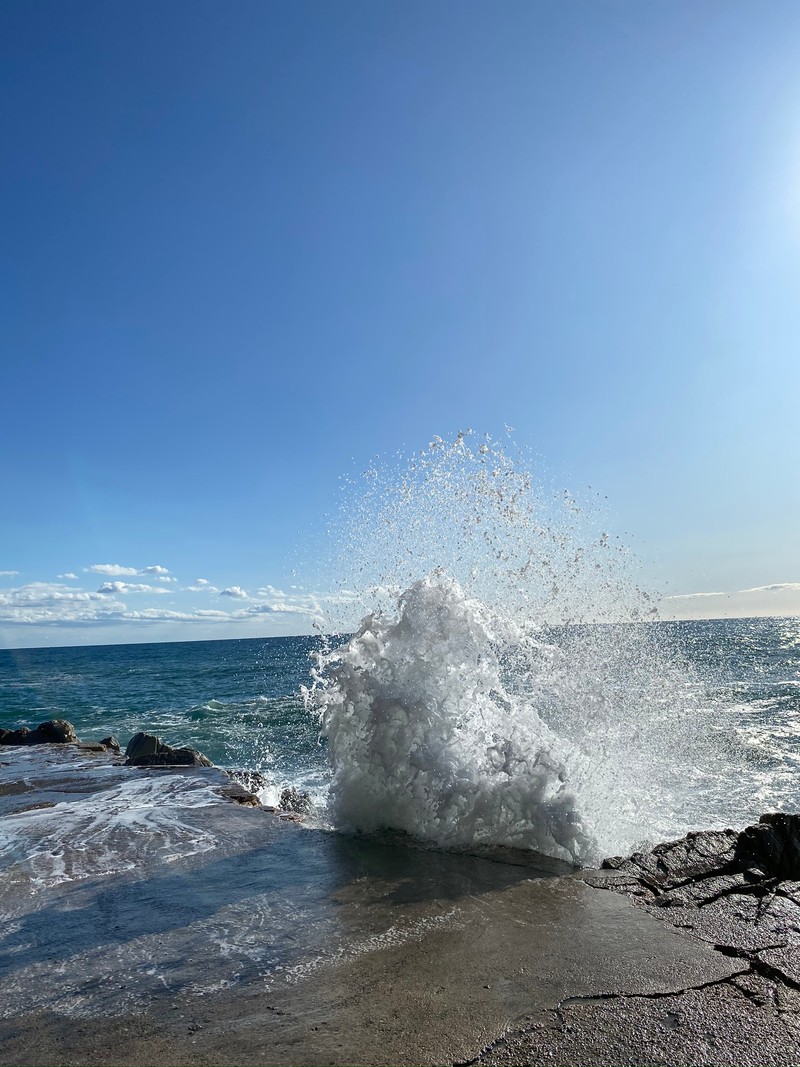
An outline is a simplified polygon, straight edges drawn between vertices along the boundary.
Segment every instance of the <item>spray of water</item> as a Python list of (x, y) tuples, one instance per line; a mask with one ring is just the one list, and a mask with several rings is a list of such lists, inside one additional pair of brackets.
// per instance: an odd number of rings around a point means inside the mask
[(714, 770), (719, 759), (698, 696), (698, 681), (665, 643), (664, 630), (652, 624), (653, 605), (636, 580), (635, 561), (601, 525), (597, 499), (582, 504), (567, 492), (554, 492), (532, 476), (531, 464), (508, 446), (468, 432), (447, 441), (437, 438), (409, 462), (372, 465), (362, 480), (350, 484), (336, 529), (341, 586), (328, 622), (332, 631), (354, 630), (354, 606), (364, 615), (350, 641), (322, 652), (309, 701), (327, 738), (332, 769), (331, 810), (340, 825), (369, 830), (388, 825), (444, 846), (505, 845), (529, 848), (580, 864), (594, 863), (600, 856), (723, 818)]

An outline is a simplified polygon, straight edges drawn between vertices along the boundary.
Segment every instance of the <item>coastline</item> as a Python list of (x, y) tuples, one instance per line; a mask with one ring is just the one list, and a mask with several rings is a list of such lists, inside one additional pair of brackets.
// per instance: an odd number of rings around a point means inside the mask
[(666, 846), (598, 872), (552, 865), (425, 850), (393, 837), (372, 840), (310, 828), (262, 809), (231, 803), (219, 794), (227, 776), (216, 768), (124, 768), (111, 752), (43, 744), (34, 748), (0, 748), (4, 818), (3, 960), (0, 966), (0, 1062), (12, 1064), (294, 1064), (735, 1063), (784, 1064), (800, 1060), (800, 898), (798, 837), (793, 816), (784, 826), (782, 854), (770, 847), (741, 866), (740, 834), (695, 835), (690, 850)]

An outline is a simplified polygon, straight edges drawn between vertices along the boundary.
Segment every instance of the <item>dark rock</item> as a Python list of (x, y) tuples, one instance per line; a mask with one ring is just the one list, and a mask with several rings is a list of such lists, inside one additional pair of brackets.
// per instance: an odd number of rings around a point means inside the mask
[(120, 746), (116, 739), (112, 735), (103, 739), (98, 743), (107, 749), (110, 749), (118, 754), (121, 751)]
[(226, 772), (233, 781), (238, 783), (251, 793), (255, 793), (265, 788), (268, 784), (265, 776), (259, 772), (247, 770), (227, 770)]
[(73, 726), (67, 720), (49, 720), (41, 723), (32, 730), (24, 726), (14, 731), (4, 730), (0, 731), (0, 744), (9, 745), (62, 744), (76, 743), (78, 739)]
[(717, 950), (749, 960), (755, 972), (768, 976), (782, 975), (791, 985), (800, 974), (800, 815), (781, 813), (764, 814), (758, 823), (739, 832), (730, 830), (693, 833), (680, 840), (656, 846), (648, 853), (637, 853), (627, 859), (615, 857), (604, 862), (603, 877), (589, 878), (590, 885), (623, 893), (652, 914), (679, 927), (716, 946)]
[(761, 816), (758, 824), (746, 828), (739, 836), (736, 847), (736, 861), (745, 867), (754, 866), (760, 868), (767, 874), (782, 880), (800, 880), (800, 815), (783, 813), (768, 813)]
[(73, 726), (68, 721), (59, 719), (42, 722), (31, 732), (27, 740), (28, 744), (48, 743), (53, 744), (64, 744), (77, 742), (78, 738)]
[(214, 765), (205, 756), (196, 750), (188, 747), (174, 748), (163, 743), (158, 737), (139, 731), (129, 742), (125, 751), (127, 765), (140, 767), (147, 766), (193, 766), (210, 767)]
[(279, 809), (284, 812), (302, 815), (306, 815), (310, 813), (313, 807), (310, 796), (307, 792), (301, 792), (292, 786), (282, 791), (279, 804)]
[(650, 852), (634, 854), (629, 858), (612, 857), (603, 861), (602, 867), (633, 876), (657, 893), (702, 880), (707, 896), (726, 890), (724, 885), (714, 886), (711, 879), (738, 877), (750, 883), (765, 879), (800, 880), (800, 815), (781, 813), (769, 813), (761, 816), (759, 823), (738, 832), (731, 829), (690, 833), (684, 838), (655, 846)]
[(0, 739), (0, 744), (17, 746), (24, 745), (28, 743), (27, 739), (31, 732), (28, 727), (23, 727), (16, 730), (3, 730)]
[(244, 806), (261, 807), (261, 802), (257, 796), (238, 782), (233, 781), (228, 785), (215, 790), (218, 794), (226, 799), (231, 800)]
[(169, 746), (164, 745), (160, 738), (144, 732), (137, 732), (130, 740), (126, 748), (125, 753), (126, 758), (131, 759), (147, 756), (157, 755), (163, 751), (167, 751)]
[(689, 880), (709, 874), (737, 870), (736, 849), (740, 835), (733, 830), (690, 832), (685, 838), (655, 846), (649, 853), (635, 853), (629, 858), (612, 857), (603, 861), (602, 867), (633, 875), (655, 890), (664, 890), (678, 886)]
[(156, 767), (179, 766), (212, 767), (212, 762), (199, 752), (189, 747), (175, 748), (164, 746), (160, 752), (148, 755), (143, 755), (127, 758), (126, 765), (141, 767), (149, 766)]

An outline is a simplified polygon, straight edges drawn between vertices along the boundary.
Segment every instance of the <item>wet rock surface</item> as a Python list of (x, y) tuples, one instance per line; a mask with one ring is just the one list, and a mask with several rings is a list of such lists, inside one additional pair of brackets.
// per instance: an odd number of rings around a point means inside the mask
[(299, 791), (293, 787), (289, 787), (282, 791), (278, 807), (280, 811), (290, 813), (301, 815), (306, 815), (311, 813), (313, 806), (309, 793), (304, 791)]
[(601, 871), (584, 873), (581, 879), (594, 888), (622, 894), (653, 917), (710, 946), (725, 958), (739, 961), (744, 969), (739, 973), (666, 994), (620, 994), (565, 998), (543, 1023), (509, 1032), (486, 1048), (472, 1063), (503, 1065), (545, 1061), (554, 1064), (800, 1064), (800, 816), (773, 812), (745, 830), (702, 831), (627, 858), (615, 857), (606, 860)]
[(225, 772), (232, 780), (240, 785), (249, 792), (255, 794), (259, 791), (267, 787), (268, 781), (266, 777), (258, 771), (232, 769)]
[(773, 813), (762, 816), (759, 823), (738, 832), (728, 830), (697, 833), (625, 859), (614, 858), (604, 861), (604, 871), (589, 884), (625, 893), (655, 916), (714, 945), (719, 951), (746, 959), (754, 971), (768, 978), (799, 985), (800, 971), (800, 815)]
[[(7, 816), (0, 903), (9, 919), (0, 934), (0, 1062), (56, 1064), (501, 1064), (800, 1064), (800, 817), (772, 814), (746, 830), (698, 833), (591, 871), (577, 871), (496, 850), (484, 856), (434, 851), (401, 836), (344, 835), (292, 825), (304, 816), (284, 810), (277, 819), (247, 808), (255, 794), (219, 770), (132, 772), (108, 746), (101, 754), (77, 745), (8, 748), (0, 762), (0, 814)], [(162, 741), (143, 734), (144, 758), (164, 756)], [(215, 793), (240, 803), (216, 803)]]

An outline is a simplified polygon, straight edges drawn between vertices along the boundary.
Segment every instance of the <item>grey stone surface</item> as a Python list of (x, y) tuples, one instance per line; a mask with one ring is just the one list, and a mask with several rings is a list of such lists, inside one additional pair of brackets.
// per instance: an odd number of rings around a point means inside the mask
[(746, 975), (698, 989), (655, 997), (630, 997), (564, 1002), (548, 1021), (521, 1031), (513, 1031), (485, 1050), (475, 1063), (497, 1066), (542, 1063), (572, 1067), (577, 1064), (595, 1067), (610, 1065), (736, 1065), (797, 1064), (800, 1060), (800, 1003), (796, 990), (777, 988), (759, 976)]

